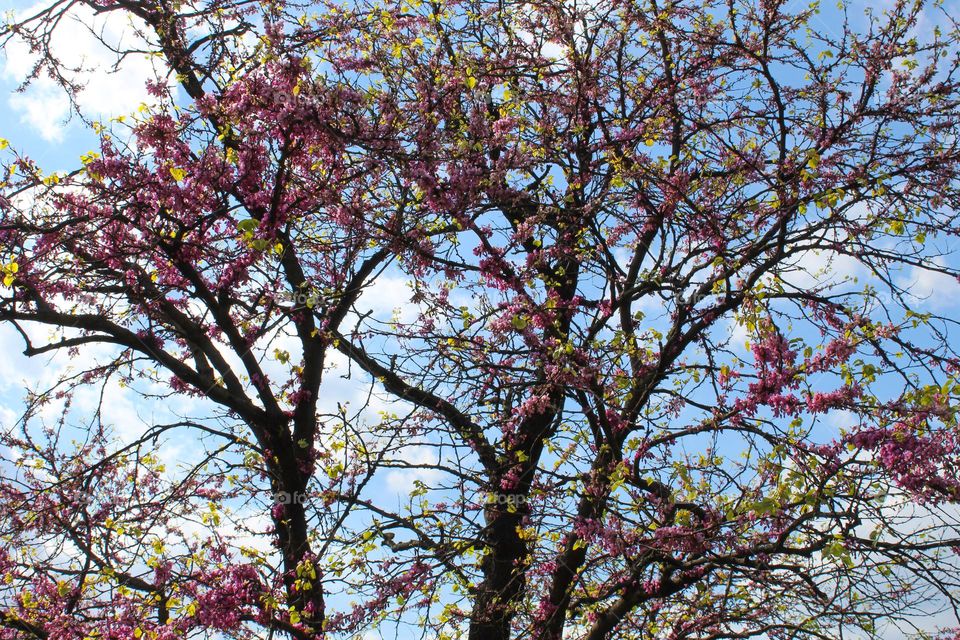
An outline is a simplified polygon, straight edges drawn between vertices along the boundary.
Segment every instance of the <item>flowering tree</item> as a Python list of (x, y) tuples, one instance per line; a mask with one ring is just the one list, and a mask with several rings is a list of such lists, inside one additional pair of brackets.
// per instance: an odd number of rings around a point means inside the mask
[[(933, 638), (958, 622), (917, 615), (957, 611), (960, 438), (954, 323), (909, 289), (919, 276), (957, 284), (948, 244), (956, 233), (960, 147), (960, 31), (938, 4), (902, 0), (875, 14), (842, 5), (828, 16), (783, 2), (490, 3), (479, 0), (328, 3), (77, 0), (15, 19), (5, 37), (29, 42), (39, 66), (76, 93), (76, 77), (50, 46), (62, 21), (81, 7), (129, 16), (141, 40), (117, 55), (148, 51), (164, 62), (147, 82), (156, 103), (108, 126), (90, 123), (100, 143), (71, 174), (48, 174), (28, 157), (8, 149), (3, 178), (0, 318), (21, 332), (29, 356), (68, 351), (82, 369), (28, 395), (25, 417), (1, 436), (15, 458), (4, 464), (0, 490), (0, 638), (260, 637), (277, 632), (300, 638), (419, 634), (445, 639), (890, 637), (891, 627)], [(145, 403), (184, 399), (191, 412), (119, 442), (101, 418), (70, 410), (76, 391), (117, 381), (143, 394)], [(327, 399), (336, 358), (390, 403), (378, 416)], [(390, 319), (370, 313), (363, 293), (388, 274), (411, 282), (410, 308)], [(178, 433), (203, 455), (175, 473), (158, 461), (156, 444)], [(403, 502), (382, 488), (385, 476), (402, 471), (417, 478)], [(259, 512), (270, 515), (267, 531), (243, 524)], [(269, 536), (271, 550), (243, 543), (245, 537)]]

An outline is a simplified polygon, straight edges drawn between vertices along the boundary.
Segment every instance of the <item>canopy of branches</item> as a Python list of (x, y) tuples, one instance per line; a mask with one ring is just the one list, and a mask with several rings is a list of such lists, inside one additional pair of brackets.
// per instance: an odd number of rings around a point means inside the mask
[[(826, 7), (771, 0), (634, 0), (527, 3), (480, 0), (402, 0), (302, 3), (294, 0), (57, 0), (13, 14), (1, 35), (6, 46), (28, 49), (35, 67), (25, 83), (54, 80), (73, 101), (76, 133), (93, 146), (65, 172), (32, 159), (27, 138), (0, 143), (0, 327), (53, 372), (29, 386), (21, 419), (0, 429), (0, 640), (417, 637), (481, 640), (954, 637), (960, 596), (960, 447), (955, 236), (960, 178), (960, 30), (941, 2), (894, 0), (871, 12), (855, 2)], [(61, 31), (80, 20), (122, 66), (146, 58), (155, 72), (134, 79), (151, 97), (138, 111), (100, 123), (81, 98), (95, 73), (70, 56)], [(131, 396), (137, 409), (120, 425), (110, 412)], [(103, 19), (124, 25), (123, 39), (95, 26)]]

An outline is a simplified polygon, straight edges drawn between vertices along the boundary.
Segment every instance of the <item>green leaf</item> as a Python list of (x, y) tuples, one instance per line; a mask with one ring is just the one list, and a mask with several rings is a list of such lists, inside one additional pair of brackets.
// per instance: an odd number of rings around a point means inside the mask
[(257, 220), (251, 218), (249, 219), (245, 219), (238, 222), (237, 225), (238, 230), (245, 233), (249, 232), (253, 232), (258, 227), (259, 223)]

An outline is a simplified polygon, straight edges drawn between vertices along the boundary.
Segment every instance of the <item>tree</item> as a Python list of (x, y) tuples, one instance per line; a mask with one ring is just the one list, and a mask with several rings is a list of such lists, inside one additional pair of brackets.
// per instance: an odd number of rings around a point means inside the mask
[[(70, 174), (48, 174), (24, 154), (7, 151), (1, 219), (4, 279), (0, 318), (20, 331), (30, 356), (69, 350), (84, 369), (27, 396), (27, 413), (2, 438), (17, 460), (3, 467), (0, 620), (3, 638), (261, 637), (278, 631), (299, 639), (416, 632), (445, 639), (890, 637), (891, 626), (932, 638), (956, 621), (960, 442), (955, 321), (911, 292), (912, 278), (957, 284), (948, 241), (957, 234), (960, 30), (938, 3), (898, 1), (877, 13), (776, 2), (512, 3), (429, 1), (327, 3), (104, 0), (57, 3), (10, 23), (5, 37), (28, 42), (39, 65), (75, 93), (79, 85), (51, 46), (59, 25), (81, 7), (130, 17), (142, 41), (116, 48), (119, 58), (147, 50), (165, 62), (148, 84), (157, 102), (108, 127), (91, 122), (100, 145)], [(131, 441), (119, 442), (98, 412), (80, 417), (69, 404), (76, 391), (117, 381), (159, 404), (190, 400), (180, 419), (150, 424)], [(392, 401), (379, 416), (326, 399), (334, 357)], [(411, 308), (389, 320), (370, 312), (363, 293), (387, 276), (411, 281)], [(191, 467), (168, 473), (156, 457), (158, 442), (180, 433), (203, 454)], [(236, 528), (258, 511), (269, 514), (273, 553), (242, 544)], [(404, 505), (382, 488), (385, 475), (403, 470), (417, 477)]]

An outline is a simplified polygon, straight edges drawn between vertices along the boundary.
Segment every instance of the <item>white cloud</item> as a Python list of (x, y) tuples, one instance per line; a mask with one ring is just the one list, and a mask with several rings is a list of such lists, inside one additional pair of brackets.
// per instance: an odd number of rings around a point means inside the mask
[[(388, 487), (398, 495), (404, 497), (408, 495), (415, 489), (417, 480), (429, 486), (437, 482), (443, 475), (440, 470), (428, 468), (413, 468), (411, 469), (393, 469), (388, 472), (385, 479)], [(438, 465), (439, 459), (436, 449), (424, 446), (414, 446), (403, 450), (403, 459), (406, 464), (415, 465)]]
[(16, 112), (20, 113), (21, 122), (26, 124), (40, 134), (43, 139), (50, 142), (62, 142), (64, 129), (69, 115), (69, 101), (63, 91), (49, 78), (41, 78), (25, 92), (12, 95), (9, 99), (9, 105)]
[(853, 431), (861, 422), (859, 418), (850, 410), (832, 410), (826, 414), (824, 424), (829, 430), (828, 435), (834, 436), (838, 436), (841, 431), (848, 432)]
[[(914, 266), (898, 280), (897, 284), (907, 291), (907, 301), (937, 311), (953, 306), (960, 297), (960, 283), (955, 277), (944, 274), (934, 270)], [(933, 263), (939, 266), (944, 266), (943, 261), (934, 259)]]
[(567, 62), (567, 55), (565, 47), (559, 43), (554, 41), (535, 37), (534, 33), (524, 30), (517, 30), (517, 34), (521, 41), (530, 47), (530, 45), (538, 47), (537, 53), (544, 58), (553, 60), (559, 63)]
[(827, 250), (809, 250), (800, 253), (797, 257), (785, 266), (778, 274), (784, 282), (800, 290), (829, 289), (846, 282), (865, 277), (868, 273), (864, 266), (854, 257)]
[(729, 341), (728, 348), (741, 357), (747, 354), (746, 344), (751, 338), (745, 323), (738, 322), (735, 317), (728, 317), (724, 323), (716, 325), (716, 334), (715, 338), (720, 341)]
[[(134, 34), (135, 29), (130, 16), (119, 12), (96, 14), (86, 6), (74, 5), (70, 14), (60, 21), (51, 46), (52, 52), (69, 66), (82, 68), (81, 72), (66, 74), (70, 80), (84, 85), (76, 98), (78, 108), (87, 117), (100, 120), (131, 113), (142, 103), (152, 103), (154, 99), (146, 93), (145, 82), (154, 77), (154, 60), (142, 54), (129, 55), (117, 66), (117, 56), (99, 41), (98, 37), (111, 46), (128, 49), (143, 48), (143, 43)], [(20, 114), (20, 120), (49, 141), (59, 141), (63, 139), (70, 112), (69, 100), (63, 89), (51, 78), (41, 74), (23, 92), (10, 95), (8, 102), (13, 111)], [(27, 78), (38, 58), (24, 41), (13, 39), (4, 46), (3, 77), (18, 84)], [(40, 9), (40, 4), (23, 11), (20, 15), (30, 15)]]
[(90, 385), (79, 388), (74, 394), (73, 405), (82, 417), (92, 416), (99, 410), (102, 422), (112, 427), (120, 442), (127, 444), (140, 437), (154, 421), (148, 416), (141, 415), (140, 407), (136, 406), (136, 397), (129, 389), (121, 388), (115, 379), (111, 379), (104, 387)]
[(415, 319), (419, 310), (418, 305), (412, 302), (413, 291), (407, 279), (387, 274), (382, 274), (372, 280), (371, 284), (364, 289), (355, 306), (359, 310), (363, 311), (370, 310), (375, 318), (381, 320), (389, 320), (394, 316), (402, 322), (408, 322)]

